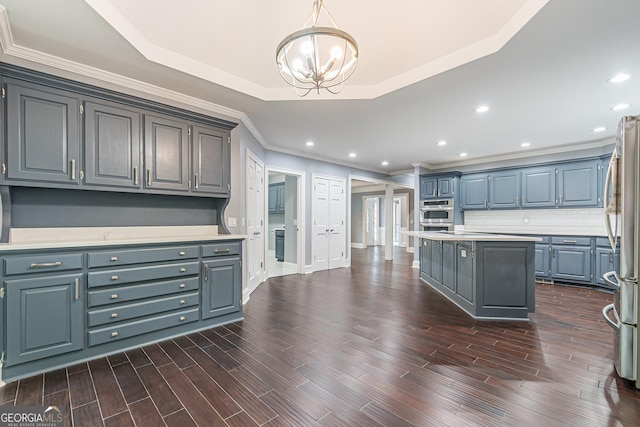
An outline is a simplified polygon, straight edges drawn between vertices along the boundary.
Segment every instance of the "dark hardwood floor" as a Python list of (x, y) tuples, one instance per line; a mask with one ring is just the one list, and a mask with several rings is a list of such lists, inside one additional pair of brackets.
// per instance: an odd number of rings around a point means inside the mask
[(602, 319), (601, 308), (612, 300), (610, 294), (588, 289), (538, 284), (536, 311), (529, 322), (475, 321), (418, 280), (418, 270), (410, 268), (412, 256), (397, 248), (395, 262), (385, 262), (382, 248), (352, 251), (352, 267), (302, 276), (296, 275), (273, 278), (256, 289), (245, 309), (244, 321), (11, 383), (0, 390), (2, 404), (31, 405), (60, 405), (67, 408), (67, 425), (83, 426), (253, 426), (257, 425), (280, 426), (467, 426), (608, 426), (640, 424), (640, 392), (630, 383), (617, 377), (613, 368), (612, 332)]

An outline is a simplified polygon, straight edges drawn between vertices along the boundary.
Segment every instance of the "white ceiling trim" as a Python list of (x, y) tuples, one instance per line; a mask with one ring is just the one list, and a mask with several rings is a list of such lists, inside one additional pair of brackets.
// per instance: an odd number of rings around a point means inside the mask
[(127, 77), (51, 55), (15, 44), (11, 30), (6, 9), (0, 5), (0, 45), (4, 54), (12, 57), (29, 61), (113, 84), (163, 98), (169, 100), (200, 108), (211, 113), (223, 115), (234, 118), (242, 122), (262, 146), (266, 148), (269, 145), (245, 113), (217, 104)]
[(284, 84), (280, 87), (265, 87), (162, 47), (150, 42), (107, 0), (85, 0), (98, 14), (148, 60), (192, 75), (266, 101), (307, 100), (373, 99), (496, 52), (502, 48), (549, 0), (529, 0), (521, 8), (497, 33), (457, 51), (374, 85), (346, 85), (340, 94), (329, 94), (323, 91), (312, 97), (299, 98), (291, 88)]

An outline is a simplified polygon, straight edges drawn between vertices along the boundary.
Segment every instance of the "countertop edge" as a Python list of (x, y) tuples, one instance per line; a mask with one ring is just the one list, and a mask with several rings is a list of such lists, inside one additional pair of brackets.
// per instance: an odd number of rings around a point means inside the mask
[(533, 242), (542, 241), (539, 237), (497, 234), (493, 234), (473, 233), (472, 232), (459, 234), (451, 234), (436, 232), (418, 232), (414, 231), (412, 232), (406, 232), (406, 234), (423, 239), (447, 241), (484, 241), (503, 242), (512, 241)]

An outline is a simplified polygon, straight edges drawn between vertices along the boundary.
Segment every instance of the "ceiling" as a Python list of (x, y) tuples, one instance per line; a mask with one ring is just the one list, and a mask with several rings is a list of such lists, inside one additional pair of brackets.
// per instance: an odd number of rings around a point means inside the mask
[[(301, 28), (311, 10), (312, 0), (273, 0), (268, 2), (204, 0), (158, 1), (128, 0), (0, 0), (5, 10), (0, 19), (0, 37), (4, 62), (28, 61), (91, 76), (99, 69), (104, 80), (134, 88), (139, 82), (196, 99), (242, 121), (265, 148), (392, 174), (411, 171), (416, 163), (434, 169), (501, 158), (518, 158), (546, 152), (598, 147), (610, 142), (621, 115), (640, 113), (640, 3), (636, 0), (430, 0), (362, 1), (350, 0), (325, 0), (325, 5), (338, 25), (358, 40), (361, 62), (340, 96), (311, 94), (302, 99), (278, 76), (274, 49), (284, 36)], [(606, 80), (620, 72), (632, 74), (630, 79), (616, 85)], [(610, 108), (624, 102), (632, 107), (618, 112)], [(489, 112), (476, 113), (478, 105), (489, 105)], [(601, 126), (607, 129), (597, 134), (591, 130)]]

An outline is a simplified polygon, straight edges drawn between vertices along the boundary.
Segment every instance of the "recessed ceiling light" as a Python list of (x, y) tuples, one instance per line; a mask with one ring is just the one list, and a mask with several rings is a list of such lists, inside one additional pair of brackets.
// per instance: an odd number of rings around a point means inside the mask
[(592, 129), (592, 133), (593, 132), (597, 133), (605, 131), (606, 129), (605, 127), (599, 126), (601, 127), (596, 127)]
[(521, 147), (528, 147), (532, 144), (529, 142), (523, 142), (522, 144), (521, 142)]
[(444, 140), (442, 140), (438, 142), (437, 145), (440, 146), (444, 146), (448, 143)]
[(623, 103), (615, 106), (611, 107), (612, 110), (617, 111), (625, 109), (629, 107), (631, 105)]
[(382, 161), (381, 164), (382, 166), (386, 166), (390, 163), (387, 161)]
[(607, 81), (611, 83), (619, 83), (628, 80), (631, 76), (628, 74), (624, 73), (620, 73), (608, 79)]
[(309, 147), (314, 146), (314, 142), (310, 141), (307, 141), (305, 145)]
[(480, 113), (484, 113), (488, 111), (489, 111), (489, 107), (485, 105), (481, 105), (476, 108), (476, 112)]
[(349, 154), (349, 157), (353, 158), (356, 157), (356, 153), (353, 153), (353, 152)]
[(468, 155), (468, 153), (464, 152), (462, 154), (461, 152), (459, 156), (462, 157), (467, 157)]

